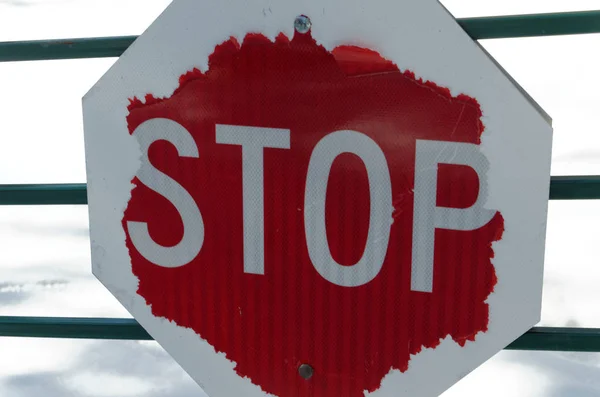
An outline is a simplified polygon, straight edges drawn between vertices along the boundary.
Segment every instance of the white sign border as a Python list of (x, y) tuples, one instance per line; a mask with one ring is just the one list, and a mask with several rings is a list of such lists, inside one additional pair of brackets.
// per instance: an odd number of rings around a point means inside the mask
[(179, 76), (194, 68), (206, 71), (208, 58), (216, 45), (233, 36), (240, 40), (249, 32), (262, 33), (273, 40), (281, 32), (292, 38), (294, 17), (304, 13), (312, 19), (312, 36), (329, 51), (340, 44), (354, 44), (375, 50), (404, 70), (409, 69), (418, 76), (450, 89), (453, 95), (465, 94), (476, 98), (481, 105), (485, 127), (481, 147), (490, 162), (488, 207), (499, 210), (505, 219), (505, 232), (501, 241), (493, 244), (495, 256), (493, 261), (499, 281), (488, 301), (490, 305), (489, 332), (477, 334), (477, 340), (461, 348), (448, 337), (435, 349), (426, 349), (412, 358), (406, 373), (393, 370), (384, 379), (380, 388), (371, 396), (436, 396), (456, 382), (539, 321), (540, 312), (552, 136), (552, 131), (547, 121), (460, 27), (436, 0), (300, 0), (175, 0), (85, 96), (83, 102), (93, 272), (155, 339), (166, 345), (167, 350), (190, 374), (211, 397), (241, 395), (251, 397), (268, 395), (249, 380), (240, 378), (234, 370), (235, 365), (195, 333), (164, 319), (154, 317), (144, 299), (136, 294), (138, 280), (132, 273), (121, 220), (133, 187), (130, 182), (140, 166), (138, 145), (127, 131), (126, 121), (128, 98), (143, 98), (148, 92), (157, 97), (170, 96), (178, 85)]

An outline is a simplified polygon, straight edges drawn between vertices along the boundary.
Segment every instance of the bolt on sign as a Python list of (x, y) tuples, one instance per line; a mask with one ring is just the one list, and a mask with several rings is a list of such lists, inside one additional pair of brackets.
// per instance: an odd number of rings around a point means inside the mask
[(550, 168), (552, 129), (548, 118), (436, 0), (304, 0), (204, 0), (175, 0), (83, 98), (93, 273), (210, 396), (437, 396), (518, 337), (539, 321)]

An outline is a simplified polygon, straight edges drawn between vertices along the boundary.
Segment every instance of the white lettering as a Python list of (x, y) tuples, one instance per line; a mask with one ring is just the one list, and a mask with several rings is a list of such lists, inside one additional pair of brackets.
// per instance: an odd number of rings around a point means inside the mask
[(171, 268), (183, 266), (192, 261), (200, 252), (204, 239), (204, 224), (200, 211), (191, 195), (177, 182), (154, 167), (148, 159), (148, 150), (153, 143), (160, 140), (165, 140), (174, 145), (181, 157), (199, 158), (199, 155), (195, 141), (186, 129), (174, 121), (162, 118), (156, 118), (144, 122), (134, 131), (133, 136), (137, 138), (142, 154), (141, 160), (142, 164), (137, 175), (138, 179), (146, 186), (168, 199), (174, 206), (180, 214), (183, 224), (183, 236), (179, 243), (171, 247), (166, 247), (158, 244), (149, 236), (148, 224), (144, 222), (128, 221), (127, 226), (133, 244), (143, 257), (149, 261), (159, 266)]
[[(310, 158), (306, 183), (304, 215), (305, 219), (305, 231), (310, 259), (318, 273), (327, 280), (339, 286), (354, 287), (366, 284), (375, 278), (381, 269), (386, 256), (392, 221), (392, 195), (390, 174), (384, 154), (376, 142), (364, 134), (355, 131), (345, 130), (331, 133), (319, 141)], [(331, 167), (336, 157), (343, 153), (352, 153), (360, 157), (364, 164), (368, 173), (370, 196), (370, 218), (367, 241), (363, 255), (357, 263), (352, 266), (341, 266), (332, 257), (327, 240), (325, 210), (327, 186)]]
[(264, 161), (263, 154), (265, 148), (290, 149), (290, 130), (282, 129), (226, 125), (216, 125), (216, 142), (220, 144), (238, 145), (242, 146), (243, 211), (244, 255), (244, 272), (252, 274), (264, 274)]
[[(433, 286), (433, 271), (435, 228), (443, 229), (467, 231), (478, 229), (488, 223), (497, 212), (483, 207), (487, 194), (487, 186), (485, 178), (489, 163), (476, 144), (427, 140), (417, 140), (416, 145), (414, 201), (412, 245), (411, 291), (432, 292)], [(438, 172), (438, 166), (442, 163), (469, 166), (475, 170), (479, 178), (480, 186), (478, 197), (475, 203), (470, 207), (465, 209), (441, 207), (436, 205)]]

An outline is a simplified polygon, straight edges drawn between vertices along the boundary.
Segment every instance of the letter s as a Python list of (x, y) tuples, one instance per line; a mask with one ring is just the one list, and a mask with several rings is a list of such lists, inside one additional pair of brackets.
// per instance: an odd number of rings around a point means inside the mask
[(159, 140), (166, 140), (175, 147), (181, 157), (199, 158), (196, 144), (190, 133), (182, 126), (174, 121), (163, 118), (156, 118), (144, 122), (135, 129), (133, 136), (138, 140), (142, 154), (142, 164), (137, 175), (138, 179), (146, 186), (165, 197), (174, 205), (181, 217), (184, 231), (183, 236), (179, 243), (171, 247), (167, 247), (157, 244), (149, 235), (147, 222), (127, 221), (127, 228), (133, 244), (142, 256), (152, 263), (162, 267), (173, 268), (186, 265), (196, 257), (200, 251), (204, 241), (204, 226), (202, 217), (199, 209), (191, 195), (177, 182), (154, 167), (150, 162), (148, 156), (148, 150), (153, 143)]

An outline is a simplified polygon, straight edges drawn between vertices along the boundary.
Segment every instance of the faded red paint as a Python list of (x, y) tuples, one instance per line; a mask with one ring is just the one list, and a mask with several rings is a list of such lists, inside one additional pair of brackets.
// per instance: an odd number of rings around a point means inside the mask
[[(127, 120), (130, 132), (148, 118), (167, 117), (183, 125), (194, 137), (199, 147), (200, 159), (181, 158), (166, 142), (156, 142), (148, 155), (155, 166), (175, 179), (191, 193), (203, 214), (206, 238), (201, 252), (192, 263), (177, 269), (162, 268), (145, 261), (126, 236), (134, 273), (140, 279), (138, 293), (145, 298), (155, 316), (166, 318), (191, 329), (237, 364), (235, 370), (269, 393), (279, 396), (360, 396), (379, 387), (383, 377), (392, 369), (407, 370), (411, 354), (439, 345), (440, 339), (449, 336), (462, 345), (488, 326), (488, 306), (485, 301), (496, 283), (491, 243), (501, 238), (504, 221), (499, 213), (484, 228), (470, 232), (436, 230), (434, 293), (410, 292), (410, 277), (415, 139), (449, 140), (479, 144), (483, 128), (478, 102), (466, 96), (453, 97), (447, 89), (417, 79), (372, 51), (348, 46), (328, 52), (308, 35), (297, 34), (291, 41), (281, 34), (274, 43), (259, 35), (249, 34), (241, 45), (232, 38), (215, 48), (206, 73), (194, 70), (181, 77), (180, 86), (170, 98), (146, 97), (146, 104), (133, 98)], [(395, 210), (388, 252), (381, 273), (371, 282), (358, 288), (343, 288), (330, 283), (317, 274), (308, 257), (303, 224), (304, 188), (309, 157), (316, 143), (328, 133), (343, 129), (357, 130), (373, 138), (382, 147), (390, 167)], [(265, 149), (265, 276), (243, 273), (241, 147), (215, 144), (215, 123), (291, 129), (291, 150)], [(361, 257), (367, 233), (369, 199), (366, 172), (359, 158), (344, 153), (335, 161), (330, 178), (326, 203), (328, 235), (333, 258), (349, 266)], [(135, 186), (123, 219), (148, 222), (151, 236), (162, 245), (175, 245), (182, 236), (182, 220), (169, 202), (134, 179)], [(477, 176), (469, 167), (440, 166), (437, 205), (467, 208), (475, 201), (479, 187)], [(303, 362), (314, 366), (315, 374), (309, 381), (300, 378), (297, 368)]]

